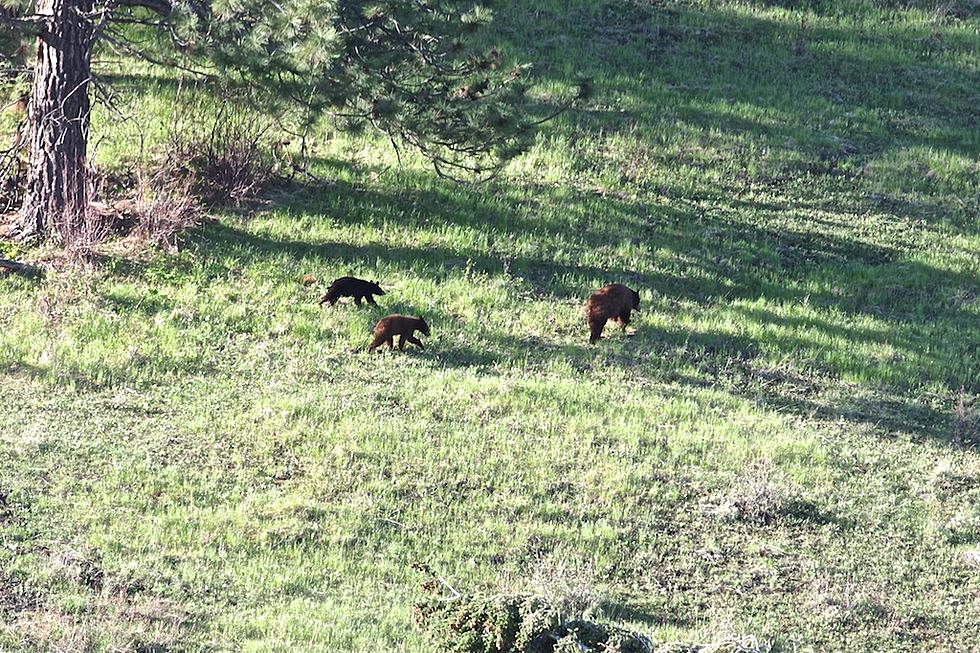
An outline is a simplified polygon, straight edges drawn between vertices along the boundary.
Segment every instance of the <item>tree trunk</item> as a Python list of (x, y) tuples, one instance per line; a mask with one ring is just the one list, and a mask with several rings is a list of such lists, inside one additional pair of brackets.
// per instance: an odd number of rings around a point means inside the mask
[(87, 185), (86, 164), (90, 109), (89, 94), (91, 57), (94, 29), (90, 16), (94, 0), (42, 0), (38, 13), (49, 17), (39, 36), (32, 91), (29, 103), (27, 123), (29, 158), (25, 197), (16, 231), (21, 239), (47, 238), (53, 234), (67, 241), (84, 228), (87, 205)]

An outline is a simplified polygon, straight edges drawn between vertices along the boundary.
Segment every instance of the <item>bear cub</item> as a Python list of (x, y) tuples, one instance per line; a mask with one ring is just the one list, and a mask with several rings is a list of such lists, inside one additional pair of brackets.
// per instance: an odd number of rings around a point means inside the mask
[(607, 320), (618, 321), (624, 331), (630, 320), (631, 310), (640, 310), (640, 298), (638, 293), (622, 284), (610, 284), (596, 291), (588, 300), (586, 304), (586, 317), (590, 332), (590, 344), (594, 344), (600, 338)]
[(390, 315), (380, 320), (375, 327), (373, 332), (374, 338), (368, 349), (369, 353), (387, 341), (389, 349), (393, 349), (393, 336), (399, 336), (399, 350), (404, 350), (404, 345), (406, 341), (415, 345), (424, 350), (425, 348), (422, 342), (414, 336), (414, 331), (419, 331), (426, 336), (430, 336), (430, 330), (428, 325), (422, 317), (415, 318), (401, 315)]
[(327, 302), (331, 307), (342, 297), (353, 297), (355, 302), (359, 307), (362, 299), (366, 299), (369, 304), (377, 306), (373, 295), (384, 295), (385, 293), (376, 282), (363, 280), (352, 277), (341, 277), (334, 281), (320, 301), (320, 306)]

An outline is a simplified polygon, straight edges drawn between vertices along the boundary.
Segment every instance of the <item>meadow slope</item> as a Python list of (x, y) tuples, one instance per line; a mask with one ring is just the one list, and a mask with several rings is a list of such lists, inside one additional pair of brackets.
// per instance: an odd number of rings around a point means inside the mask
[[(179, 253), (132, 258), (109, 254), (94, 273), (54, 272), (41, 281), (0, 278), (0, 650), (139, 651), (428, 651), (430, 645), (410, 624), (419, 579), (410, 565), (425, 561), (463, 591), (530, 589), (564, 596), (585, 582), (597, 604), (591, 615), (649, 632), (655, 641), (709, 642), (730, 633), (751, 633), (782, 651), (979, 651), (980, 623), (980, 183), (980, 13), (972, 2), (517, 0), (497, 3), (490, 40), (514, 60), (531, 61), (541, 101), (583, 76), (595, 81), (592, 99), (542, 129), (533, 149), (487, 186), (460, 185), (438, 179), (423, 161), (371, 135), (348, 135), (323, 127), (313, 171), (330, 184), (300, 183), (273, 190), (254, 210), (220, 212), (191, 234)], [(152, 143), (167, 120), (172, 83), (102, 64), (139, 120), (120, 123), (105, 111), (94, 122), (100, 166), (126, 169), (140, 129)], [(582, 304), (592, 289), (615, 280), (641, 290), (643, 307), (628, 335), (611, 328), (597, 347), (588, 346)], [(433, 329), (425, 352), (370, 356), (363, 351), (375, 320), (391, 311), (424, 315)], [(316, 305), (329, 280), (346, 273), (380, 280), (388, 292), (378, 308)], [(4, 243), (7, 255), (33, 254)]]

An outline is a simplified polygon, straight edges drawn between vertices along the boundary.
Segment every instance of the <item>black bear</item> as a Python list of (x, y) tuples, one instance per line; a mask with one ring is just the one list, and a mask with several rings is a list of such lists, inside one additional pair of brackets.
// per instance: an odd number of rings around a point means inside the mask
[(332, 306), (342, 297), (353, 297), (356, 304), (360, 305), (362, 299), (366, 299), (368, 303), (377, 306), (372, 295), (384, 295), (385, 293), (376, 282), (363, 280), (352, 277), (343, 277), (335, 280), (320, 301), (320, 305), (327, 303)]

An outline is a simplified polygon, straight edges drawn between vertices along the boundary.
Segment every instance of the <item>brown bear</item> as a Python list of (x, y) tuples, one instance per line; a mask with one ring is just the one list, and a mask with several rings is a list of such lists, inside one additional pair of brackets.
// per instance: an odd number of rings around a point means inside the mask
[(604, 327), (607, 320), (618, 321), (624, 331), (630, 320), (631, 310), (640, 310), (640, 298), (637, 292), (621, 284), (610, 284), (596, 291), (586, 302), (586, 317), (590, 332), (590, 344), (594, 344), (601, 336)]
[(414, 331), (419, 331), (426, 336), (430, 336), (430, 330), (428, 325), (422, 317), (415, 318), (401, 315), (390, 315), (381, 319), (374, 328), (374, 338), (368, 349), (369, 353), (387, 341), (389, 349), (393, 349), (393, 336), (399, 336), (399, 350), (403, 350), (406, 340), (424, 350), (425, 348), (422, 342), (414, 336)]
[(376, 282), (363, 280), (352, 277), (341, 277), (334, 281), (320, 301), (320, 305), (327, 303), (331, 306), (342, 297), (353, 297), (355, 302), (359, 306), (365, 297), (370, 305), (378, 306), (372, 295), (384, 295), (385, 293)]

